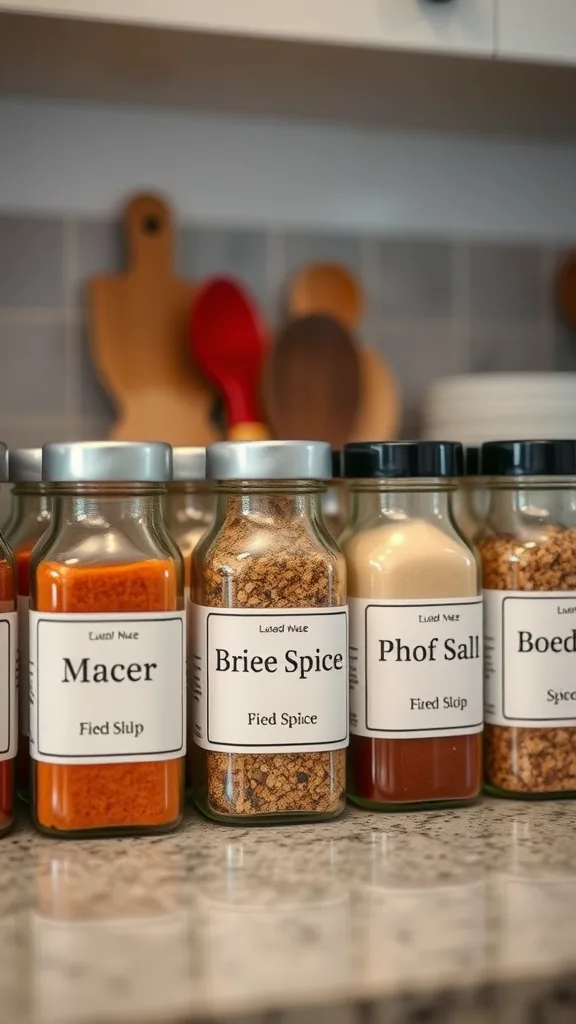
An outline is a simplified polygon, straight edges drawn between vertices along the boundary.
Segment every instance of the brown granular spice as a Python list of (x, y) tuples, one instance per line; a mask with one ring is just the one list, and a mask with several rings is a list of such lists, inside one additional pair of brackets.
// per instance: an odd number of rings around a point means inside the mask
[[(195, 602), (204, 606), (240, 608), (312, 608), (342, 606), (346, 600), (345, 563), (326, 536), (325, 544), (311, 527), (301, 501), (293, 496), (262, 495), (229, 499), (226, 518), (215, 537), (201, 543), (194, 556)], [(196, 799), (202, 809), (215, 816), (236, 817), (290, 815), (331, 816), (343, 809), (345, 797), (345, 750), (302, 753), (248, 754), (212, 752), (194, 745), (193, 775)]]
[[(547, 728), (507, 727), (486, 723), (484, 732), (486, 781), (497, 789), (520, 794), (549, 794), (576, 791), (576, 728), (557, 727)], [(528, 591), (576, 590), (576, 530), (549, 526), (537, 538), (531, 537), (525, 542), (508, 535), (489, 536), (479, 542), (483, 572), (484, 589)]]

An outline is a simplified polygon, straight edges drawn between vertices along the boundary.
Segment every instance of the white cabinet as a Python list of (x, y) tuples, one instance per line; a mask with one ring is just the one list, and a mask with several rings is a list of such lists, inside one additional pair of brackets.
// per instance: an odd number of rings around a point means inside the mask
[(569, 63), (576, 64), (576, 0), (498, 0), (496, 31), (496, 51), (498, 56), (554, 63)]
[(495, 0), (450, 0), (440, 3), (429, 0), (0, 0), (0, 10), (107, 21), (119, 21), (221, 33), (334, 43), (345, 45), (477, 54), (492, 54), (494, 46)]

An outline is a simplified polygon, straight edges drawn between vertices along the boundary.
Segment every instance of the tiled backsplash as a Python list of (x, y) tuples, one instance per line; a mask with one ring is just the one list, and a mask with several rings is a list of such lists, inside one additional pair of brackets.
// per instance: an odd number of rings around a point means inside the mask
[[(176, 241), (176, 262), (179, 273), (197, 280), (219, 271), (235, 275), (250, 288), (272, 326), (281, 318), (283, 292), (292, 270), (309, 260), (332, 259), (345, 263), (362, 279), (367, 309), (361, 329), (362, 339), (378, 348), (397, 372), (406, 404), (404, 436), (417, 429), (419, 401), (431, 377), (462, 371), (576, 369), (576, 337), (556, 322), (553, 297), (555, 270), (562, 253), (549, 246), (496, 244), (449, 238), (361, 237), (276, 231), (266, 233), (250, 228), (228, 231), (194, 224), (179, 229)], [(122, 269), (124, 258), (118, 226), (107, 222), (0, 215), (0, 438), (11, 444), (36, 444), (48, 439), (105, 437), (114, 411), (91, 366), (85, 300), (85, 283), (93, 274)]]

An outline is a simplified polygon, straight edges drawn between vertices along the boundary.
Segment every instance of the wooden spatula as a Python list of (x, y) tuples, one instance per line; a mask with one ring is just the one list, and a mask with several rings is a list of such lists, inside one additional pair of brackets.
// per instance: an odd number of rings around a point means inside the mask
[(263, 424), (259, 406), (259, 389), (267, 348), (266, 334), (260, 318), (250, 298), (240, 286), (229, 278), (215, 278), (208, 281), (199, 291), (193, 303), (190, 320), (190, 348), (194, 361), (223, 395), (228, 417), (228, 437), (232, 440), (260, 440), (270, 437), (268, 428)]
[(117, 439), (134, 440), (155, 438), (176, 445), (205, 445), (221, 436), (210, 420), (214, 392), (190, 361), (187, 344), (188, 321), (195, 289), (193, 284), (176, 276), (172, 260), (173, 231), (170, 210), (162, 200), (152, 195), (138, 195), (130, 201), (125, 211), (124, 224), (128, 253), (128, 268), (123, 274), (95, 277), (90, 284), (91, 332), (92, 356), (99, 378), (117, 406), (119, 415), (111, 436)]
[(340, 448), (350, 434), (357, 411), (360, 381), (358, 354), (352, 337), (342, 324), (329, 316), (313, 315), (291, 320), (279, 334), (275, 345), (271, 349), (264, 376), (265, 407), (276, 437), (287, 439), (329, 440), (333, 448)]
[[(288, 294), (288, 309), (294, 315), (305, 313), (318, 313), (329, 314), (350, 330), (356, 331), (363, 314), (364, 303), (361, 283), (348, 268), (339, 264), (326, 262), (307, 265), (300, 269), (291, 279)], [(389, 439), (397, 436), (401, 413), (399, 388), (391, 368), (375, 349), (358, 346), (358, 355), (360, 366), (360, 392), (356, 416), (346, 441), (379, 440)]]

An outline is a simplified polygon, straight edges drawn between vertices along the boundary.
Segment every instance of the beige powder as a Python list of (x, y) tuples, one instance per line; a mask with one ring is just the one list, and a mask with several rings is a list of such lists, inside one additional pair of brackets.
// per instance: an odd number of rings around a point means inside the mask
[(478, 592), (478, 567), (473, 554), (456, 535), (451, 536), (428, 521), (416, 519), (396, 524), (384, 524), (353, 534), (345, 543), (344, 552), (347, 560), (348, 594), (352, 597), (396, 598), (403, 599), (460, 597), (475, 596)]

